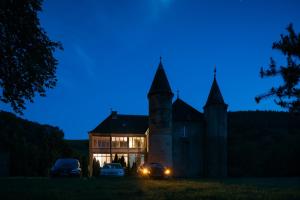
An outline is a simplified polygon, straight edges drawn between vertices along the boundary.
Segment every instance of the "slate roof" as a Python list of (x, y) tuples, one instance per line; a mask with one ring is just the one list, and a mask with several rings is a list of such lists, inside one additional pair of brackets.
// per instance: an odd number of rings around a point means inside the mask
[(224, 105), (225, 103), (222, 95), (217, 82), (216, 79), (217, 78), (214, 78), (212, 86), (206, 103), (205, 106), (205, 107), (211, 105), (215, 105), (219, 104), (220, 106), (220, 104)]
[(160, 93), (164, 93), (168, 94), (173, 95), (170, 85), (168, 80), (164, 69), (161, 61), (160, 61), (151, 86), (148, 95), (148, 97), (153, 94)]
[[(112, 133), (119, 134), (127, 133), (136, 134), (145, 134), (148, 128), (148, 116), (144, 115), (128, 115), (118, 114), (115, 112), (113, 112), (103, 121), (94, 129), (89, 133), (95, 133), (108, 134)], [(199, 121), (203, 120), (203, 114), (182, 100), (178, 98), (174, 103), (173, 101), (172, 109), (173, 121)]]
[(179, 98), (178, 97), (174, 103), (173, 102), (172, 109), (172, 113), (173, 121), (199, 121), (203, 120), (203, 114)]
[(117, 114), (116, 112), (112, 112), (108, 117), (97, 126), (94, 130), (90, 131), (90, 133), (124, 133), (141, 134), (145, 134), (145, 133), (148, 128), (148, 116), (140, 115), (125, 115)]

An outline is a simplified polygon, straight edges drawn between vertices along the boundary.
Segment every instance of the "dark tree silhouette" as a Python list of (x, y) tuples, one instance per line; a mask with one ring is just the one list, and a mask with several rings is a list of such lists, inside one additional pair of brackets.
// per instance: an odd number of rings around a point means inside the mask
[(288, 35), (281, 35), (280, 41), (273, 43), (272, 49), (278, 50), (283, 53), (284, 56), (286, 56), (287, 64), (286, 66), (278, 66), (273, 58), (270, 59), (270, 64), (268, 69), (261, 68), (260, 75), (262, 78), (266, 77), (281, 76), (283, 79), (283, 84), (277, 87), (272, 87), (267, 93), (260, 95), (255, 98), (256, 102), (259, 103), (263, 99), (270, 97), (275, 97), (274, 101), (278, 105), (289, 110), (291, 112), (300, 112), (300, 90), (299, 86), (300, 76), (300, 66), (299, 62), (300, 56), (300, 34), (296, 34), (293, 28), (292, 23), (287, 27)]
[(126, 164), (124, 156), (122, 154), (122, 157), (118, 160), (118, 164), (119, 163), (123, 166), (121, 167), (126, 167)]
[(42, 0), (1, 0), (0, 3), (0, 87), (2, 87), (1, 102), (9, 103), (15, 112), (22, 114), (22, 110), (24, 110), (26, 101), (32, 102), (36, 92), (41, 96), (45, 96), (47, 88), (54, 88), (57, 82), (56, 75), (56, 68), (58, 61), (54, 58), (53, 53), (56, 49), (62, 49), (62, 45), (58, 42), (51, 41), (44, 30), (41, 26), (39, 21), (38, 14), (42, 9)]
[[(133, 162), (132, 166), (129, 171), (129, 174), (133, 176), (136, 176), (137, 174), (137, 167), (138, 169), (137, 164), (136, 162)], [(129, 165), (128, 167), (130, 167)]]
[(99, 172), (100, 168), (100, 164), (99, 161), (94, 158), (93, 157), (93, 161), (92, 166), (93, 164), (92, 168), (93, 166), (92, 176), (97, 177), (100, 175), (100, 170)]
[(11, 113), (0, 111), (0, 151), (4, 150), (9, 153), (9, 174), (12, 176), (47, 176), (50, 169), (58, 158), (68, 157), (72, 156), (73, 152), (68, 143), (64, 139), (64, 133), (58, 127), (54, 127), (47, 125), (43, 125), (22, 119)]
[(112, 162), (113, 163), (118, 163), (119, 161), (118, 155), (116, 153), (115, 156)]

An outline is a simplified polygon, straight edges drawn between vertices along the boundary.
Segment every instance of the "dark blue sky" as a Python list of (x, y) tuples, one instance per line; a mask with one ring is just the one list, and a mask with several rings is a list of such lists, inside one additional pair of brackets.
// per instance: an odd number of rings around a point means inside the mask
[[(296, 31), (300, 32), (300, 1), (282, 0), (267, 1), (259, 0), (194, 1), (186, 0), (96, 0), (92, 1), (66, 0), (45, 0), (44, 9), (40, 16), (42, 25), (51, 39), (61, 41), (64, 47), (64, 51), (57, 52), (56, 56), (59, 61), (57, 74), (58, 78), (58, 84), (56, 88), (48, 91), (46, 98), (36, 97), (33, 104), (27, 103), (27, 109), (23, 117), (40, 123), (58, 126), (65, 132), (65, 137), (69, 139), (79, 139), (88, 137), (87, 132), (92, 129), (106, 117), (110, 114), (110, 108), (124, 114), (147, 114), (148, 105), (146, 96), (150, 86), (159, 61), (159, 56), (163, 56), (163, 64), (174, 92), (179, 89), (181, 98), (202, 112), (202, 108), (207, 98), (213, 78), (213, 67), (217, 65), (217, 78), (225, 100), (229, 105), (229, 111), (248, 110), (281, 110), (270, 100), (264, 101), (257, 105), (254, 100), (255, 96), (268, 90), (272, 85), (280, 83), (281, 79), (259, 79), (259, 70), (261, 66), (268, 66), (270, 55), (285, 64), (280, 54), (271, 49), (272, 42), (277, 41), (289, 23), (292, 22)], [(1, 103), (1, 109), (11, 111), (9, 107)]]

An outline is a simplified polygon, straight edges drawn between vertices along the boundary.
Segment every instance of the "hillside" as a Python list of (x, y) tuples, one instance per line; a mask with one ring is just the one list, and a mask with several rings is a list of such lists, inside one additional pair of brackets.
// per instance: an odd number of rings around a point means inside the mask
[(65, 140), (66, 142), (72, 150), (76, 152), (81, 155), (88, 157), (88, 151), (89, 145), (88, 140)]
[(280, 112), (246, 111), (244, 112), (233, 112), (229, 113), (229, 130), (228, 147), (229, 169), (229, 174), (232, 176), (300, 176), (300, 115), (295, 116), (285, 112)]

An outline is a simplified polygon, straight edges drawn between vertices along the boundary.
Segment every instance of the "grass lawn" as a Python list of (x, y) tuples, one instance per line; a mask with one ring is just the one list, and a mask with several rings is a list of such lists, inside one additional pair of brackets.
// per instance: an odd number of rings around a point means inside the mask
[(288, 200), (300, 199), (300, 178), (243, 178), (218, 180), (184, 179), (158, 180), (130, 178), (132, 177), (116, 178), (95, 178), (89, 179), (85, 178), (79, 179), (60, 179), (38, 178), (0, 178), (0, 200), (13, 199), (29, 200), (36, 199), (45, 200), (50, 199), (52, 200), (59, 199), (67, 200), (78, 199), (153, 199), (157, 200), (162, 199), (170, 199), (174, 200), (179, 199), (253, 199), (290, 199)]

